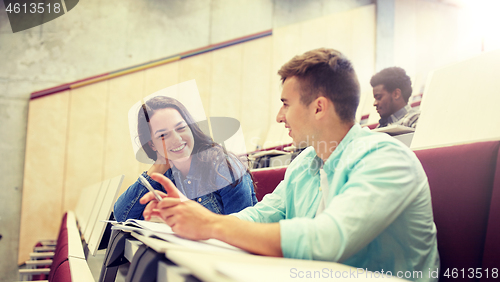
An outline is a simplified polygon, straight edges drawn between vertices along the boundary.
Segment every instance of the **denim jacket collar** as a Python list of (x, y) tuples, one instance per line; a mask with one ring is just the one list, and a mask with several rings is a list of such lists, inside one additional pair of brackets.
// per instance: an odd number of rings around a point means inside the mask
[(177, 188), (189, 199), (193, 199), (200, 196), (200, 195), (204, 194), (203, 191), (198, 191), (200, 186), (201, 177), (203, 170), (203, 165), (200, 161), (196, 155), (192, 155), (192, 158), (189, 172), (188, 173), (185, 178), (182, 175), (181, 171), (174, 166), (171, 167), (173, 177), (175, 180)]

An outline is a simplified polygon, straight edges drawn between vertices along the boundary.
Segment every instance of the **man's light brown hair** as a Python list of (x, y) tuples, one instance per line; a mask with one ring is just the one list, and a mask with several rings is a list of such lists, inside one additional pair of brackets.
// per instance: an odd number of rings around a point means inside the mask
[(341, 53), (333, 49), (322, 48), (309, 51), (301, 55), (296, 56), (282, 66), (278, 73), (281, 78), (283, 84), (287, 78), (295, 76), (299, 81), (301, 88), (301, 102), (306, 106), (320, 96), (324, 96), (333, 102), (336, 113), (345, 122), (354, 122), (356, 110), (359, 104), (359, 99), (360, 91), (358, 79), (350, 61)]

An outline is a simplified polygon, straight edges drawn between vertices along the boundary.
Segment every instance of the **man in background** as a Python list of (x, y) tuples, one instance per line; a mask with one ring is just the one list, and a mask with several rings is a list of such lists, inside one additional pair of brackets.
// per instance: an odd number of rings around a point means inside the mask
[(376, 128), (385, 127), (392, 124), (401, 125), (408, 127), (415, 128), (420, 114), (420, 111), (412, 109), (410, 105), (408, 105), (408, 101), (412, 93), (411, 80), (403, 68), (395, 67), (391, 67), (382, 70), (371, 78), (370, 83), (373, 88), (374, 104), (380, 116), (379, 124)]

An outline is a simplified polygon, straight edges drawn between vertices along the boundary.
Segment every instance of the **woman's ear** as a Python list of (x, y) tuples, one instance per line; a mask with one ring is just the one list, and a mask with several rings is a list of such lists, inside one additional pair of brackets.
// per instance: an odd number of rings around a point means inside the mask
[(148, 144), (153, 151), (157, 151), (153, 142), (152, 141), (148, 141)]

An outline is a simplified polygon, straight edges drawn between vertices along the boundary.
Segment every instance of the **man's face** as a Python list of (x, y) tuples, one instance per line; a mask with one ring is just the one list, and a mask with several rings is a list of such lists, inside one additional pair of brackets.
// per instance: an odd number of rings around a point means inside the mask
[(396, 106), (393, 99), (392, 94), (385, 90), (384, 85), (381, 84), (374, 87), (373, 88), (373, 92), (374, 98), (375, 100), (373, 105), (374, 105), (381, 118), (386, 118), (393, 114), (396, 110), (395, 111)]
[(312, 118), (314, 117), (313, 112), (310, 107), (313, 103), (306, 107), (300, 100), (300, 83), (296, 77), (289, 77), (284, 81), (281, 97), (283, 104), (278, 113), (276, 119), (278, 123), (284, 123), (285, 127), (289, 129), (289, 136), (292, 137), (294, 145), (299, 148), (309, 146), (311, 141), (311, 132), (312, 134), (311, 126)]

